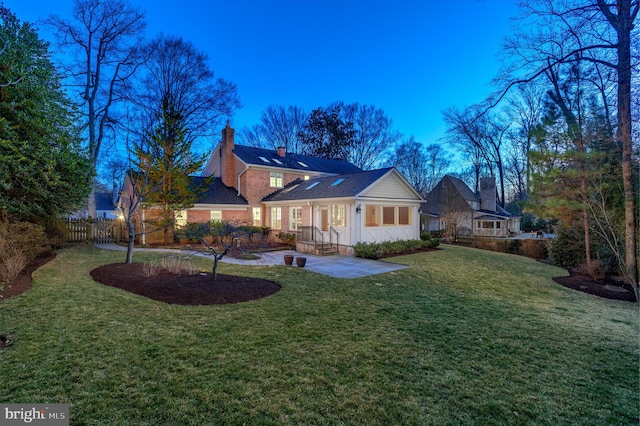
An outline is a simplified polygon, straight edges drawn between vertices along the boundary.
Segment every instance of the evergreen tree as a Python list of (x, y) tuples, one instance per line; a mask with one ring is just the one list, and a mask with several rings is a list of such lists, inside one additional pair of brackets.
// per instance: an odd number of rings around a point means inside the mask
[(40, 221), (70, 213), (78, 207), (89, 193), (92, 173), (87, 158), (81, 150), (71, 104), (62, 91), (58, 73), (51, 61), (47, 43), (40, 39), (34, 27), (28, 23), (21, 23), (9, 9), (0, 6), (0, 88), (0, 184), (0, 207), (14, 219)]

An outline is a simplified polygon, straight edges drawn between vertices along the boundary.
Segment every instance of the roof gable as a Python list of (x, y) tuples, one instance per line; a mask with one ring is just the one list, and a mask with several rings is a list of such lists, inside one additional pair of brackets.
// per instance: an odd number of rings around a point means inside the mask
[(360, 172), (363, 170), (348, 162), (343, 160), (334, 160), (326, 159), (304, 155), (288, 153), (283, 157), (278, 156), (277, 152), (272, 150), (241, 145), (235, 145), (233, 151), (236, 156), (245, 163), (251, 165), (271, 167), (277, 169), (288, 169), (297, 170), (302, 172), (307, 171), (334, 174), (343, 174)]
[(421, 200), (422, 198), (412, 186), (394, 169), (386, 169), (390, 171), (383, 176), (373, 185), (361, 192), (359, 195), (363, 197), (397, 199), (406, 199)]

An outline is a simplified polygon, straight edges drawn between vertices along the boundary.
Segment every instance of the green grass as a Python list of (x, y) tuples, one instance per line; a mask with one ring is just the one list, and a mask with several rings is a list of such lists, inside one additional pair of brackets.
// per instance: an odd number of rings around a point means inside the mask
[[(195, 307), (167, 305), (92, 282), (87, 272), (100, 265), (124, 260), (124, 254), (85, 247), (62, 250), (56, 260), (35, 272), (33, 288), (21, 296), (0, 303), (0, 333), (14, 336), (11, 345), (0, 352), (0, 403), (70, 403), (71, 424), (139, 425), (224, 424), (396, 424), (633, 425), (639, 422), (639, 307), (630, 303), (611, 301), (565, 289), (550, 280), (565, 271), (521, 257), (446, 245), (443, 250), (392, 259), (412, 266), (402, 271), (353, 280), (335, 279), (293, 267), (244, 267), (222, 263), (218, 271), (272, 279), (282, 283), (282, 290), (266, 299), (235, 305)], [(135, 261), (146, 261), (163, 255), (136, 252)], [(202, 259), (202, 267), (209, 270), (210, 261)]]

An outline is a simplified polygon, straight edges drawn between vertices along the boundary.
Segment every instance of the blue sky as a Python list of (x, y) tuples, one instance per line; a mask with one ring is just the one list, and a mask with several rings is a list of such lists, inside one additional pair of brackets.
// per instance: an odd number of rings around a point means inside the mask
[[(517, 11), (511, 0), (464, 0), (454, 1), (414, 0), (192, 0), (130, 0), (129, 3), (147, 11), (147, 35), (149, 39), (160, 32), (182, 36), (208, 55), (215, 75), (236, 83), (243, 106), (232, 119), (234, 128), (256, 125), (262, 111), (269, 105), (299, 105), (309, 112), (319, 106), (326, 106), (333, 101), (356, 102), (382, 108), (393, 120), (395, 129), (426, 144), (438, 142), (446, 133), (441, 111), (450, 106), (462, 107), (482, 101), (493, 89), (488, 84), (499, 68), (497, 58), (503, 37), (509, 33), (510, 19)], [(4, 4), (23, 21), (35, 22), (53, 13), (68, 18), (72, 0), (4, 0)], [(49, 33), (42, 28), (41, 37), (50, 41)]]

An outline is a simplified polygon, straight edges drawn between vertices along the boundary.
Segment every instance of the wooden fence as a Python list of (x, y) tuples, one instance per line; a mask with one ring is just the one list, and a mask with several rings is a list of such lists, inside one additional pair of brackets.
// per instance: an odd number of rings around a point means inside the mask
[(115, 219), (67, 219), (68, 236), (67, 241), (70, 244), (86, 244), (93, 243), (97, 244), (116, 243), (124, 239), (125, 230), (123, 221)]

